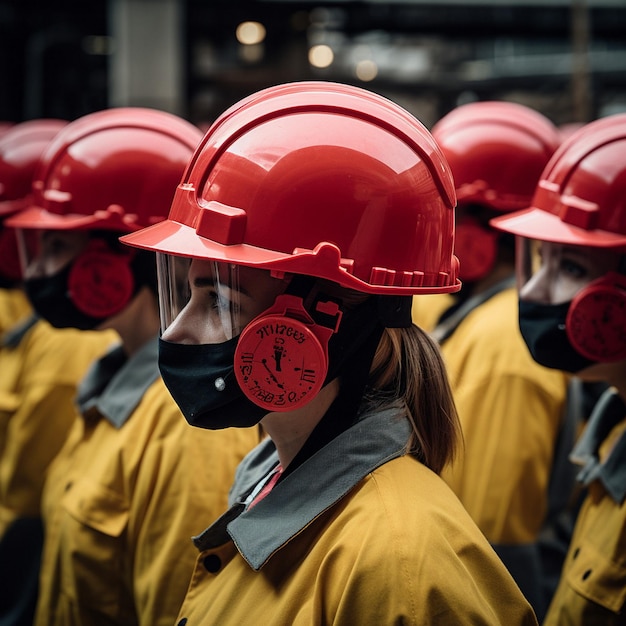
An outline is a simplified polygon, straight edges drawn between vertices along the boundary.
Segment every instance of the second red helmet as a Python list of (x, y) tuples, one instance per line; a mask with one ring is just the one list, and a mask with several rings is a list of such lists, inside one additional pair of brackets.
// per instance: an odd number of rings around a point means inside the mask
[(453, 174), (459, 204), (470, 202), (483, 205), (498, 211), (511, 211), (529, 206), (536, 184), (543, 169), (561, 141), (557, 127), (544, 115), (526, 106), (517, 103), (501, 101), (484, 101), (461, 105), (446, 115), (433, 126), (432, 133), (447, 159)]
[(57, 134), (45, 151), (34, 175), (32, 205), (10, 220), (10, 225), (17, 228), (58, 229), (99, 229), (130, 232), (157, 222), (166, 216), (172, 199), (172, 190), (176, 188), (189, 157), (203, 135), (199, 129), (182, 118), (163, 111), (138, 107), (119, 107), (88, 114), (72, 122)]

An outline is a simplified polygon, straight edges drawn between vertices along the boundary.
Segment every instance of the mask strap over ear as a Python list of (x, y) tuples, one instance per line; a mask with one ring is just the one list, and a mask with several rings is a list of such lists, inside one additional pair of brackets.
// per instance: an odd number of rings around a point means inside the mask
[(377, 296), (378, 309), (377, 314), (383, 326), (387, 328), (406, 328), (412, 326), (412, 317), (411, 313), (412, 305), (412, 296), (399, 296)]
[(384, 330), (377, 316), (377, 299), (372, 297), (354, 309), (345, 313), (339, 333), (333, 336), (329, 344), (329, 373), (327, 383), (339, 376), (340, 380), (339, 394), (310, 435), (296, 456), (283, 473), (281, 480), (328, 443), (355, 423), (369, 379), (372, 361)]

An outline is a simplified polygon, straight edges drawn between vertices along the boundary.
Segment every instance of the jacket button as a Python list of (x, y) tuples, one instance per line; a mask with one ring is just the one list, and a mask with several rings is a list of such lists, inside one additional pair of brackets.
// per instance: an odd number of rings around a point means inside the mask
[(185, 626), (187, 623), (187, 618), (183, 618), (178, 622), (177, 626)]
[(592, 574), (592, 570), (590, 568), (583, 573), (582, 578), (583, 581), (588, 579), (591, 574)]
[(218, 572), (221, 567), (221, 559), (215, 554), (209, 554), (204, 558), (203, 563), (206, 570), (210, 573), (214, 573)]

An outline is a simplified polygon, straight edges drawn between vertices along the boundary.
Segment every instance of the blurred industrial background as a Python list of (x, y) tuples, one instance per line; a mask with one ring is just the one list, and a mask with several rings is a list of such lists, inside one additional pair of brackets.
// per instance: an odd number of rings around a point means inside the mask
[(307, 79), (342, 81), (366, 87), (399, 102), (429, 126), (456, 105), (474, 100), (497, 99), (516, 101), (534, 107), (560, 125), (585, 122), (626, 108), (626, 0), (436, 0), (303, 2), (295, 0), (38, 0), (0, 0), (0, 120), (17, 122), (39, 117), (60, 117), (68, 120), (110, 106), (149, 106), (177, 113), (204, 127), (224, 109), (247, 94), (272, 84)]

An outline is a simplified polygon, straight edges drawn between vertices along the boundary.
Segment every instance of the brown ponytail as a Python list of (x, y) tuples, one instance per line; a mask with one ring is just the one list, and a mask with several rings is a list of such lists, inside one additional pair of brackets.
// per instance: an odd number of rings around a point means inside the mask
[(440, 473), (444, 466), (454, 459), (457, 446), (461, 439), (461, 429), (446, 370), (438, 345), (420, 328), (414, 325), (408, 328), (386, 328), (373, 360), (370, 372), (370, 390), (367, 400), (381, 406), (399, 401), (403, 402), (413, 431), (407, 446), (407, 453), (412, 454), (436, 473)]

